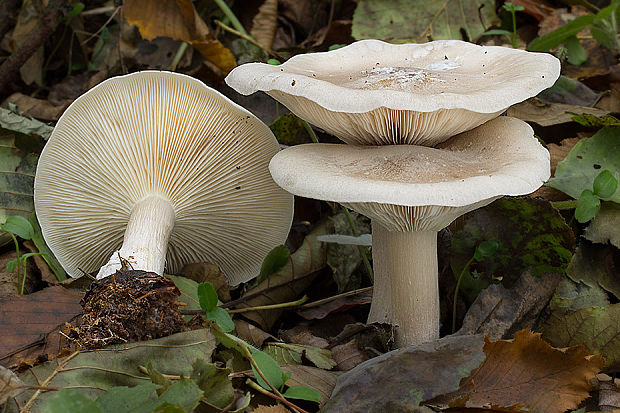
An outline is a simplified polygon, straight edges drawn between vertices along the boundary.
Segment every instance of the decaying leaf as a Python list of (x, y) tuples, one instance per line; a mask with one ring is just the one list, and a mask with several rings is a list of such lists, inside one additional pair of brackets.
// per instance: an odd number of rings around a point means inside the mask
[[(98, 389), (107, 390), (116, 386), (133, 386), (144, 383), (148, 377), (139, 371), (138, 367), (150, 360), (157, 371), (166, 374), (190, 376), (192, 369), (192, 363), (198, 359), (209, 359), (217, 344), (214, 336), (206, 328), (172, 335), (161, 339), (111, 346), (105, 349), (75, 353), (70, 356), (39, 365), (18, 375), (25, 384), (36, 385), (39, 380), (49, 386), (61, 389), (71, 386), (79, 386), (79, 392), (92, 400), (102, 394)], [(37, 411), (40, 405), (55, 395), (53, 391), (38, 394), (31, 410)], [(15, 398), (22, 407), (34, 395), (34, 391), (26, 391)], [(86, 382), (89, 386), (83, 387)]]
[(232, 53), (215, 38), (193, 6), (191, 0), (162, 0), (158, 1), (142, 0), (127, 0), (123, 2), (124, 15), (129, 24), (138, 26), (143, 39), (150, 40), (160, 36), (165, 36), (191, 44), (197, 50), (206, 58), (226, 74), (236, 66), (235, 58)]
[(486, 358), (483, 363), (461, 382), (460, 388), (455, 392), (431, 400), (427, 404), (445, 407), (458, 407), (481, 408), (491, 406), (511, 410), (527, 409), (531, 412), (562, 413), (569, 409), (575, 409), (583, 399), (589, 397), (589, 391), (591, 386), (589, 382), (602, 367), (604, 362), (600, 355), (592, 355), (582, 346), (576, 346), (564, 349), (557, 349), (542, 341), (539, 334), (524, 330), (516, 333), (513, 341), (500, 340), (493, 342), (485, 340), (484, 351)]
[(282, 404), (279, 404), (275, 405), (269, 405), (271, 406), (259, 405), (254, 410), (253, 408), (253, 413), (286, 413), (291, 412)]
[(473, 1), (463, 0), (452, 1), (448, 0), (437, 1), (433, 0), (362, 0), (358, 4), (353, 17), (352, 35), (356, 40), (367, 39), (379, 39), (394, 43), (417, 42), (444, 39), (458, 39), (474, 41), (491, 25), (498, 23), (494, 1), (484, 0)]
[(605, 307), (586, 307), (567, 315), (553, 313), (542, 327), (543, 338), (554, 346), (561, 347), (571, 346), (582, 344), (592, 353), (600, 353), (605, 359), (605, 372), (620, 372), (620, 304), (613, 304)]
[(218, 295), (218, 299), (224, 303), (230, 301), (230, 287), (225, 275), (217, 265), (209, 263), (191, 263), (183, 266), (180, 273), (186, 277), (193, 280), (198, 283), (208, 282), (211, 283)]
[(59, 286), (53, 286), (32, 294), (0, 299), (0, 338), (0, 362), (8, 362), (8, 356), (15, 352), (37, 343), (34, 347), (40, 348), (42, 353), (45, 346), (45, 336), (83, 311), (80, 302), (81, 295)]
[(287, 386), (304, 385), (311, 387), (319, 391), (321, 398), (319, 401), (319, 406), (323, 407), (329, 399), (338, 378), (341, 373), (337, 372), (328, 371), (314, 367), (301, 365), (286, 365), (281, 367), (284, 372), (292, 372), (291, 378), (286, 382)]
[(305, 358), (317, 367), (325, 370), (329, 370), (337, 364), (332, 358), (330, 350), (315, 347), (307, 345), (280, 343), (269, 343), (263, 350), (270, 355), (280, 364), (302, 364), (303, 358)]
[(580, 282), (577, 283), (567, 278), (563, 278), (560, 282), (549, 304), (549, 308), (552, 313), (557, 312), (556, 316), (568, 314), (583, 308), (594, 306), (604, 307), (610, 304), (607, 293), (600, 287), (597, 284), (590, 286)]
[(359, 365), (370, 358), (367, 355), (359, 349), (358, 339), (354, 338), (347, 343), (335, 346), (332, 349), (332, 356), (337, 365), (337, 369), (341, 371), (347, 371)]
[[(315, 277), (315, 273), (326, 265), (326, 249), (325, 244), (318, 241), (316, 237), (328, 232), (327, 223), (323, 222), (316, 227), (311, 233), (306, 236), (304, 242), (292, 255), (288, 263), (280, 270), (243, 295), (242, 300), (236, 307), (243, 308), (288, 302), (298, 298), (301, 292), (305, 290), (311, 284)], [(244, 313), (245, 317), (255, 322), (265, 330), (269, 330), (280, 316), (284, 310), (260, 310)]]
[(607, 115), (608, 113), (600, 109), (584, 106), (555, 103), (544, 103), (535, 97), (512, 106), (507, 111), (507, 115), (513, 117), (529, 122), (534, 122), (544, 127), (556, 125), (564, 123), (572, 122), (572, 117), (576, 114), (589, 114), (599, 116)]
[(257, 42), (267, 49), (271, 49), (276, 29), (277, 28), (278, 0), (265, 0), (263, 4), (260, 7), (258, 12), (254, 17), (252, 21), (252, 28), (249, 34), (254, 37)]
[(277, 338), (270, 334), (251, 324), (244, 320), (238, 319), (234, 319), (235, 327), (235, 331), (237, 336), (252, 345), (260, 349), (267, 340), (272, 341), (279, 341)]
[(0, 406), (9, 398), (16, 396), (28, 388), (12, 371), (0, 366)]
[(476, 334), (483, 333), (493, 340), (511, 337), (517, 330), (533, 327), (540, 313), (544, 308), (553, 294), (561, 277), (559, 273), (548, 273), (538, 277), (530, 270), (526, 270), (513, 287), (509, 289), (500, 284), (493, 284), (480, 293), (467, 312), (463, 321), (463, 325), (457, 334)]
[(599, 383), (599, 409), (602, 411), (615, 411), (615, 409), (620, 409), (620, 391), (614, 381), (603, 381)]
[(585, 230), (585, 238), (596, 243), (610, 243), (620, 249), (620, 204), (609, 202), (602, 202), (600, 210)]
[(18, 92), (11, 95), (3, 101), (3, 106), (8, 106), (9, 103), (17, 106), (18, 110), (24, 115), (48, 121), (57, 121), (70, 102), (66, 102), (59, 106), (53, 105), (50, 101), (31, 97)]
[(620, 265), (620, 253), (615, 247), (592, 244), (583, 241), (576, 250), (566, 270), (568, 276), (575, 282), (582, 282), (591, 287), (599, 286), (620, 299), (620, 280), (618, 276)]
[(423, 401), (454, 390), (458, 388), (460, 380), (465, 377), (484, 360), (483, 339), (481, 335), (473, 336), (450, 336), (430, 342), (390, 352), (367, 361), (340, 376), (331, 398), (325, 407), (325, 412), (380, 412), (413, 411)]

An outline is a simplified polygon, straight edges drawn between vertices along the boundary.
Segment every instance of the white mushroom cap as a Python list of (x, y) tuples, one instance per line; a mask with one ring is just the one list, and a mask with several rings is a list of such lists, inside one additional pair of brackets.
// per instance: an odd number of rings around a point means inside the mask
[(550, 176), (549, 154), (533, 135), (533, 130), (527, 123), (511, 117), (499, 117), (474, 129), (456, 136), (435, 148), (410, 145), (360, 146), (329, 144), (308, 144), (291, 147), (277, 154), (270, 163), (270, 170), (276, 183), (286, 190), (296, 195), (342, 203), (378, 222), (390, 231), (439, 230), (461, 215), (491, 202), (502, 195), (520, 195), (529, 193), (540, 187)]
[(130, 214), (137, 203), (145, 199), (163, 200), (172, 207), (169, 214), (164, 207), (162, 215), (172, 214), (173, 229), (170, 234), (166, 258), (166, 271), (174, 272), (187, 262), (209, 262), (219, 265), (233, 285), (255, 277), (264, 258), (271, 249), (285, 241), (292, 220), (293, 198), (274, 183), (268, 171), (268, 162), (280, 147), (270, 130), (252, 114), (194, 78), (176, 73), (148, 71), (112, 78), (100, 84), (76, 100), (61, 117), (40, 157), (35, 182), (35, 206), (45, 240), (67, 272), (73, 276), (98, 270), (121, 245)]
[(497, 116), (510, 106), (535, 95), (554, 84), (560, 73), (560, 61), (551, 55), (495, 46), (480, 46), (461, 41), (451, 40), (434, 41), (426, 44), (409, 44), (395, 45), (376, 40), (363, 40), (333, 51), (298, 55), (279, 66), (257, 63), (245, 64), (234, 69), (226, 78), (226, 82), (244, 96), (259, 91), (264, 91), (281, 102), (301, 118), (320, 127), (348, 143), (364, 145), (403, 144), (434, 146), (454, 135), (477, 126)]

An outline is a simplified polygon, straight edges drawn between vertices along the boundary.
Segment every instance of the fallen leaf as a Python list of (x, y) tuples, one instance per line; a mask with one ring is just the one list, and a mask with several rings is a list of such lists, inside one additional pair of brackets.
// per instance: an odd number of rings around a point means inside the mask
[[(248, 291), (241, 297), (242, 301), (236, 304), (236, 308), (243, 308), (288, 302), (298, 298), (301, 292), (310, 286), (316, 276), (316, 272), (326, 266), (326, 249), (325, 244), (318, 241), (317, 236), (327, 233), (327, 222), (322, 222), (311, 233), (307, 235), (302, 245), (292, 254), (291, 258), (283, 268), (269, 277), (254, 288)], [(260, 310), (243, 313), (244, 317), (253, 321), (265, 330), (269, 330), (284, 311), (284, 310)]]
[(345, 344), (337, 345), (332, 348), (332, 354), (333, 360), (337, 363), (336, 366), (337, 370), (342, 371), (348, 371), (369, 359), (367, 355), (359, 349), (358, 339), (354, 338)]
[(252, 21), (252, 27), (250, 34), (253, 38), (267, 50), (271, 49), (277, 25), (278, 9), (278, 0), (265, 0), (263, 4), (259, 8), (258, 12), (254, 17)]
[[(214, 336), (206, 328), (172, 335), (161, 339), (111, 346), (104, 349), (82, 352), (39, 365), (20, 374), (19, 378), (27, 385), (36, 385), (40, 381), (46, 381), (46, 385), (60, 389), (78, 385), (78, 392), (92, 400), (102, 393), (99, 389), (108, 390), (116, 386), (133, 386), (144, 383), (150, 378), (138, 370), (139, 365), (143, 365), (150, 360), (157, 371), (167, 374), (190, 376), (193, 362), (197, 359), (209, 359), (217, 344)], [(40, 406), (55, 395), (54, 391), (38, 394), (31, 411), (39, 411)], [(25, 391), (15, 399), (21, 407), (35, 394), (31, 391)]]
[(269, 127), (276, 137), (279, 143), (286, 145), (294, 145), (313, 142), (308, 131), (304, 125), (304, 121), (292, 113), (289, 112), (278, 117)]
[(127, 0), (123, 2), (124, 16), (130, 24), (138, 26), (140, 33), (145, 40), (151, 40), (160, 36), (165, 36), (191, 44), (197, 50), (207, 59), (226, 74), (236, 66), (235, 58), (230, 51), (215, 38), (192, 4), (191, 0), (162, 0), (154, 2), (149, 0)]
[[(617, 155), (620, 151), (620, 140), (618, 136), (620, 127), (605, 127), (589, 138), (583, 138), (573, 147), (566, 159), (558, 164), (554, 176), (545, 184), (564, 192), (577, 200), (585, 189), (592, 190), (593, 181), (600, 172), (607, 169), (614, 174), (616, 180), (620, 180), (620, 159)], [(612, 196), (607, 199), (620, 204), (620, 190), (616, 190)]]
[(507, 111), (507, 116), (514, 117), (529, 122), (533, 122), (545, 127), (556, 125), (564, 123), (572, 122), (572, 117), (576, 114), (589, 114), (597, 116), (609, 115), (607, 111), (591, 107), (558, 103), (544, 103), (536, 98), (531, 98), (527, 100), (512, 106)]
[(576, 250), (566, 270), (569, 277), (576, 282), (582, 282), (587, 285), (593, 287), (598, 286), (620, 298), (620, 280), (618, 276), (620, 265), (620, 251), (611, 246), (604, 246), (582, 242)]
[(3, 107), (8, 107), (9, 103), (15, 105), (21, 114), (43, 120), (50, 121), (54, 121), (58, 120), (63, 111), (67, 108), (71, 101), (68, 101), (59, 106), (54, 105), (47, 100), (39, 99), (17, 92), (6, 98), (2, 104)]
[(0, 407), (8, 399), (16, 396), (28, 388), (12, 371), (0, 366)]
[(620, 304), (613, 304), (605, 307), (587, 307), (566, 315), (554, 313), (544, 324), (541, 329), (544, 339), (553, 345), (559, 347), (572, 346), (582, 344), (592, 353), (600, 353), (605, 359), (605, 372), (620, 372)]
[(394, 351), (369, 360), (342, 375), (338, 379), (331, 398), (325, 407), (324, 412), (380, 412), (411, 411), (423, 401), (456, 390), (459, 386), (459, 382), (484, 361), (483, 342), (482, 335), (477, 336), (452, 336)]
[(620, 249), (620, 231), (617, 229), (620, 228), (620, 204), (609, 202), (602, 202), (600, 210), (585, 230), (584, 237), (590, 241), (597, 243), (609, 243)]
[(337, 379), (341, 373), (339, 372), (328, 371), (314, 367), (301, 365), (284, 365), (281, 369), (285, 372), (291, 372), (292, 376), (286, 383), (287, 386), (304, 385), (311, 387), (319, 391), (321, 398), (318, 403), (321, 408), (329, 399), (336, 383)]
[(272, 405), (270, 406), (260, 405), (251, 411), (254, 413), (287, 413), (291, 411), (285, 408), (283, 404)]
[(4, 299), (0, 299), (0, 338), (0, 361), (5, 361), (11, 354), (39, 342), (35, 347), (45, 346), (45, 336), (77, 315), (82, 313), (82, 308), (80, 304), (81, 295), (70, 291), (60, 286), (54, 286), (29, 295), (11, 297)]
[[(198, 297), (197, 289), (198, 287), (198, 283), (191, 279), (181, 276), (166, 274), (174, 283), (181, 293), (177, 301), (186, 304), (180, 309), (185, 310), (202, 310)], [(192, 315), (185, 315), (183, 320), (188, 321), (192, 319)]]
[(184, 276), (195, 281), (197, 283), (207, 282), (211, 283), (218, 295), (218, 299), (224, 303), (230, 301), (230, 287), (225, 275), (217, 265), (209, 263), (192, 263), (184, 265), (180, 272)]
[(455, 1), (445, 0), (441, 1), (431, 0), (362, 0), (358, 3), (353, 16), (352, 35), (356, 40), (367, 39), (378, 39), (395, 43), (418, 42), (443, 39), (458, 39), (474, 41), (491, 26), (500, 22), (495, 12), (495, 2), (487, 0), (466, 1), (460, 0)]
[(617, 386), (612, 380), (607, 382), (600, 382), (599, 387), (599, 391), (598, 396), (599, 401), (598, 406), (601, 411), (614, 411), (614, 409), (620, 409), (620, 391)]
[(589, 397), (589, 391), (591, 386), (589, 382), (602, 367), (604, 362), (601, 356), (597, 355), (592, 356), (583, 346), (576, 346), (564, 349), (557, 349), (542, 341), (539, 334), (524, 330), (516, 332), (514, 340), (500, 340), (492, 342), (485, 338), (484, 351), (486, 358), (481, 365), (462, 381), (459, 389), (455, 392), (441, 396), (426, 403), (433, 406), (480, 408), (491, 406), (511, 411), (527, 409), (531, 412), (562, 413), (569, 409), (575, 409), (583, 399)]
[[(22, 47), (42, 24), (41, 17), (39, 12), (40, 8), (36, 1), (30, 0), (25, 0), (22, 5), (14, 28), (12, 34), (12, 46), (13, 51), (18, 50)], [(43, 66), (45, 57), (43, 44), (34, 53), (20, 68), (20, 74), (23, 81), (28, 85), (35, 83), (41, 87), (43, 84)]]
[(264, 331), (250, 323), (244, 320), (238, 319), (234, 319), (235, 327), (235, 331), (237, 336), (245, 341), (260, 349), (267, 340), (272, 341), (279, 341), (276, 337)]
[(607, 294), (604, 290), (597, 285), (589, 286), (580, 282), (576, 283), (568, 278), (563, 278), (560, 282), (549, 304), (549, 309), (552, 313), (556, 312), (561, 315), (565, 315), (586, 307), (596, 306), (603, 307), (610, 304)]
[(592, 107), (600, 98), (603, 93), (596, 92), (581, 82), (576, 79), (570, 78), (562, 75), (553, 86), (542, 91), (537, 97), (542, 103), (553, 103)]
[(336, 362), (332, 358), (330, 350), (315, 347), (307, 345), (292, 344), (275, 342), (267, 344), (263, 351), (273, 357), (280, 365), (303, 364), (303, 358), (305, 358), (317, 367), (325, 370), (329, 370), (336, 366)]
[(492, 340), (510, 337), (517, 331), (524, 328), (532, 328), (537, 320), (539, 314), (545, 307), (552, 296), (562, 276), (557, 273), (549, 273), (536, 277), (531, 270), (526, 270), (513, 287), (509, 289), (500, 284), (492, 284), (480, 293), (467, 312), (463, 321), (463, 325), (457, 334), (476, 334), (483, 333)]
[(371, 289), (362, 293), (351, 296), (343, 297), (332, 300), (320, 305), (306, 308), (302, 307), (297, 313), (298, 314), (307, 320), (318, 319), (322, 319), (333, 313), (347, 310), (362, 305), (370, 304), (372, 300), (372, 291)]
[(554, 11), (554, 8), (547, 4), (543, 1), (539, 0), (513, 0), (512, 3), (517, 6), (521, 6), (524, 7), (524, 12), (534, 17), (539, 21), (548, 16)]

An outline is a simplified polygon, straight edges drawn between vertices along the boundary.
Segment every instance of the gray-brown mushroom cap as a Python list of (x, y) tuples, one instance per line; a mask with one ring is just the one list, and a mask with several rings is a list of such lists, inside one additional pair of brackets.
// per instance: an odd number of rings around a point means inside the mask
[(166, 256), (166, 271), (174, 272), (187, 262), (210, 262), (218, 265), (234, 285), (258, 275), (262, 260), (272, 248), (285, 242), (292, 218), (293, 198), (274, 183), (268, 171), (268, 162), (279, 150), (279, 145), (268, 127), (249, 112), (194, 78), (175, 73), (153, 71), (136, 73), (107, 80), (77, 99), (61, 117), (40, 157), (35, 182), (35, 206), (45, 239), (63, 267), (73, 276), (99, 269), (121, 245), (128, 220), (136, 206), (145, 200), (168, 205), (162, 215), (173, 215)]
[(262, 90), (280, 101), (301, 118), (322, 128), (348, 143), (361, 144), (411, 144), (433, 146), (454, 135), (474, 127), (498, 115), (508, 107), (535, 95), (552, 85), (559, 76), (560, 66), (559, 60), (550, 55), (494, 46), (480, 46), (460, 41), (436, 41), (424, 44), (395, 45), (376, 40), (363, 40), (333, 51), (298, 55), (279, 66), (257, 63), (245, 64), (234, 69), (225, 81), (242, 95)]
[(550, 177), (549, 154), (536, 139), (530, 126), (515, 118), (499, 117), (472, 130), (456, 136), (435, 148), (410, 145), (362, 146), (323, 144), (309, 144), (290, 147), (276, 155), (270, 163), (270, 170), (276, 183), (295, 195), (343, 203), (379, 222), (388, 229), (400, 231), (442, 229), (458, 216), (484, 205), (503, 195), (520, 195), (533, 192)]

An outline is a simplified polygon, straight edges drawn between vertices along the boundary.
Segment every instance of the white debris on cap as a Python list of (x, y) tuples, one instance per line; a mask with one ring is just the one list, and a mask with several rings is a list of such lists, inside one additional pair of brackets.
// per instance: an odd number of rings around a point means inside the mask
[(268, 170), (268, 162), (280, 148), (268, 127), (249, 112), (196, 79), (176, 73), (148, 71), (112, 78), (100, 84), (76, 100), (61, 117), (40, 157), (35, 182), (35, 206), (45, 240), (66, 271), (74, 277), (99, 269), (121, 245), (130, 213), (137, 202), (151, 196), (165, 198), (173, 206), (175, 218), (166, 256), (166, 271), (174, 274), (187, 262), (210, 262), (219, 266), (233, 285), (255, 277), (258, 273), (263, 259), (271, 249), (285, 241), (292, 217), (293, 198), (273, 182)]
[(520, 119), (499, 117), (472, 130), (458, 135), (435, 148), (410, 145), (364, 146), (329, 144), (306, 144), (288, 148), (276, 155), (270, 163), (270, 170), (277, 184), (295, 195), (341, 203), (369, 217), (391, 231), (438, 230), (446, 226), (460, 215), (485, 205), (503, 195), (521, 195), (533, 192), (550, 177), (549, 154), (534, 137), (532, 128)]
[(243, 95), (264, 91), (287, 106), (293, 113), (348, 143), (364, 145), (407, 144), (434, 146), (454, 135), (475, 127), (499, 115), (510, 106), (526, 99), (553, 85), (560, 72), (560, 61), (551, 55), (495, 46), (480, 46), (462, 41), (446, 40), (420, 44), (395, 45), (376, 40), (363, 40), (333, 51), (298, 55), (278, 66), (259, 63), (245, 64), (234, 69), (226, 79), (227, 84)]

